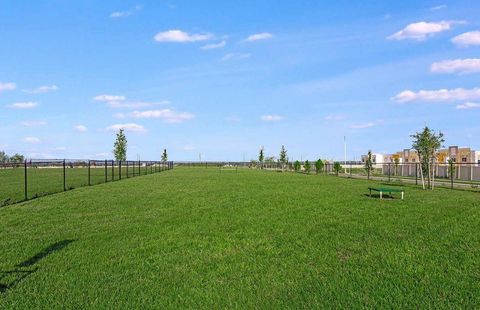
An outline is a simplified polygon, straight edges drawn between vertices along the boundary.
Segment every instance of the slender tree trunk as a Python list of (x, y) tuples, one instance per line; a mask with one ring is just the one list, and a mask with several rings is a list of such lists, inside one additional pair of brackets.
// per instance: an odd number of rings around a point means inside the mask
[(435, 183), (435, 164), (433, 164), (432, 180), (432, 190), (434, 189)]
[(427, 185), (427, 189), (431, 189), (431, 165), (429, 160), (427, 163), (427, 179), (428, 183)]
[(423, 164), (421, 158), (420, 159), (420, 166), (421, 178), (423, 190), (425, 190), (425, 182), (423, 172)]

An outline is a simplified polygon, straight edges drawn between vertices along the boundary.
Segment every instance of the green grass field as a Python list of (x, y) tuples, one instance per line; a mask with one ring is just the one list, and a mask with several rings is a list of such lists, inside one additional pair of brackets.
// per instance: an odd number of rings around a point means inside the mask
[(310, 308), (315, 307), (372, 308), (478, 308), (480, 303), (480, 193), (440, 189), (428, 193), (407, 185), (405, 200), (367, 198), (367, 186), (379, 183), (337, 177), (245, 170), (221, 172), (217, 169), (180, 168), (157, 174), (68, 191), (0, 209), (0, 308), (179, 308)]

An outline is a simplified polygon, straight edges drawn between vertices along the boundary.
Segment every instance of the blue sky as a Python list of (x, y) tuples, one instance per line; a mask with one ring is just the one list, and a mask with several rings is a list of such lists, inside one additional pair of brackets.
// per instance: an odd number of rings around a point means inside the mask
[(369, 149), (379, 152), (392, 152), (411, 146), (409, 135), (427, 125), (446, 134), (446, 145), (470, 146), (480, 150), (480, 3), (474, 0), (440, 1), (249, 1), (0, 1), (0, 148), (10, 153), (19, 152), (35, 158), (110, 158), (115, 132), (119, 128), (125, 128), (129, 144), (128, 158), (159, 159), (162, 149), (166, 147), (172, 160), (197, 160), (200, 152), (205, 160), (239, 160), (256, 158), (260, 147), (264, 145), (267, 155), (277, 155), (282, 144), (286, 145), (290, 159), (343, 158), (343, 136), (347, 137), (348, 159), (357, 159)]

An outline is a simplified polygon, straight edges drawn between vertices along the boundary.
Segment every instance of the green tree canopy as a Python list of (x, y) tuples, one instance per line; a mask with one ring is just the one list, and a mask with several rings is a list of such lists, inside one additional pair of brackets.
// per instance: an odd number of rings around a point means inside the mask
[(429, 128), (428, 126), (425, 126), (423, 130), (412, 135), (411, 136), (413, 140), (412, 144), (412, 148), (416, 150), (419, 158), (421, 169), (422, 185), (425, 190), (425, 186), (424, 173), (428, 174), (427, 175), (428, 181), (428, 188), (433, 188), (433, 183), (432, 186), (430, 180), (434, 180), (434, 169), (431, 169), (431, 167), (434, 163), (435, 159), (435, 155), (444, 142), (443, 135), (441, 132), (437, 133)]
[(339, 172), (342, 170), (342, 166), (341, 166), (340, 162), (336, 161), (338, 162), (334, 162), (334, 164), (333, 168), (337, 176), (338, 176)]
[(168, 156), (167, 151), (168, 150), (164, 149), (162, 154), (161, 157), (161, 161), (166, 162), (168, 160)]
[(10, 162), (17, 163), (21, 163), (25, 161), (25, 157), (22, 155), (17, 153), (15, 154), (14, 155), (10, 157)]
[(310, 173), (311, 168), (311, 164), (310, 164), (309, 160), (306, 160), (304, 166), (305, 171), (306, 173)]
[(279, 159), (280, 163), (284, 164), (287, 163), (288, 159), (287, 154), (287, 152), (284, 146), (285, 145), (282, 145), (281, 150), (279, 155)]
[(126, 160), (127, 146), (127, 141), (126, 137), (124, 133), (124, 129), (120, 129), (118, 133), (116, 135), (116, 141), (114, 142), (114, 146), (113, 153), (116, 161), (124, 161)]
[(301, 165), (299, 161), (297, 159), (294, 163), (294, 169), (296, 172), (300, 171)]
[(317, 174), (322, 171), (323, 171), (325, 163), (324, 165), (324, 162), (320, 159), (319, 159), (315, 162), (316, 172)]

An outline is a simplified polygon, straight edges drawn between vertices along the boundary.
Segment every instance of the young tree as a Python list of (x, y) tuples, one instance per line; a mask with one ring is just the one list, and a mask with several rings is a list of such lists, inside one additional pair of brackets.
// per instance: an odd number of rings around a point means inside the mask
[(21, 163), (25, 161), (25, 159), (23, 155), (17, 153), (15, 154), (14, 155), (10, 157), (10, 162), (17, 163)]
[(167, 151), (165, 148), (161, 156), (161, 160), (162, 162), (166, 162), (168, 160), (168, 156)]
[(0, 163), (8, 163), (10, 159), (8, 155), (3, 151), (0, 151)]
[[(411, 136), (413, 140), (412, 147), (417, 151), (419, 158), (422, 183), (423, 189), (426, 189), (425, 182), (424, 173), (426, 173), (428, 181), (427, 188), (432, 189), (434, 188), (434, 179), (435, 171), (431, 168), (434, 164), (435, 160), (435, 155), (444, 142), (443, 133), (439, 132), (438, 134), (426, 126), (422, 131), (423, 132), (418, 132)], [(432, 179), (432, 183), (430, 182)]]
[(304, 166), (305, 171), (308, 175), (309, 174), (311, 169), (311, 165), (309, 161), (307, 160), (306, 159)]
[(265, 158), (264, 151), (264, 147), (262, 146), (259, 152), (259, 155), (258, 160), (260, 164), (261, 168), (262, 170), (263, 168), (263, 163)]
[(342, 166), (341, 166), (340, 162), (334, 162), (334, 164), (333, 168), (337, 176), (338, 176), (340, 171), (342, 170)]
[(456, 171), (455, 162), (454, 163), (453, 159), (449, 159), (448, 162), (448, 173), (451, 179), (453, 179)]
[(299, 172), (301, 168), (301, 165), (299, 161), (297, 159), (294, 163), (294, 168), (295, 172)]
[(284, 169), (285, 165), (288, 161), (287, 152), (284, 146), (285, 145), (282, 145), (281, 150), (279, 156), (279, 162), (281, 163), (282, 167), (282, 172)]
[(323, 171), (325, 163), (324, 165), (324, 162), (320, 159), (318, 159), (315, 163), (316, 170), (316, 174), (318, 174), (318, 173)]
[(370, 149), (367, 154), (367, 158), (365, 162), (365, 169), (367, 173), (367, 178), (370, 179), (370, 175), (373, 169), (372, 153)]
[(127, 144), (127, 140), (123, 129), (120, 129), (116, 136), (116, 141), (114, 142), (114, 146), (113, 153), (116, 161), (124, 161), (126, 160)]
[(400, 162), (399, 158), (397, 157), (395, 157), (394, 160), (394, 164), (395, 170), (394, 175), (396, 176), (397, 174), (398, 166)]

